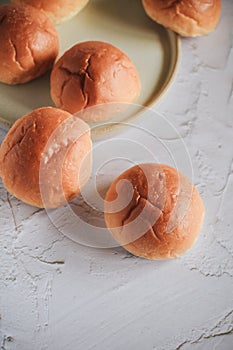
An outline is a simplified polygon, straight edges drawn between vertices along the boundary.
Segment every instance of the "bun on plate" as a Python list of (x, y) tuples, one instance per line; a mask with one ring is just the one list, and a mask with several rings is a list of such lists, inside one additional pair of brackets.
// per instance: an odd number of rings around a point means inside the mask
[(40, 10), (44, 10), (50, 18), (51, 20), (54, 24), (58, 24), (62, 22), (70, 19), (83, 9), (88, 2), (90, 0), (35, 0), (10, 0), (14, 3), (19, 4), (27, 4), (32, 6)]
[(221, 0), (142, 0), (143, 7), (150, 18), (167, 28), (172, 30), (183, 36), (199, 36), (207, 34), (214, 30), (220, 18), (221, 6)]
[(30, 6), (22, 6), (14, 4), (5, 4), (0, 6), (0, 82), (11, 84), (16, 84), (25, 83), (34, 79), (43, 74), (52, 67), (55, 60), (58, 54), (59, 46), (58, 34), (54, 26), (44, 12), (38, 10)]
[(97, 121), (110, 118), (117, 112), (117, 109), (121, 110), (123, 104), (131, 103), (137, 99), (140, 91), (140, 80), (135, 66), (129, 57), (119, 49), (108, 43), (96, 41), (90, 41), (77, 44), (70, 49), (58, 60), (53, 69), (51, 75), (51, 96), (56, 106), (72, 113), (77, 113), (89, 107), (98, 106), (110, 104), (110, 108), (101, 114), (101, 108), (96, 108), (96, 113), (85, 113), (81, 114), (82, 118), (89, 121)]

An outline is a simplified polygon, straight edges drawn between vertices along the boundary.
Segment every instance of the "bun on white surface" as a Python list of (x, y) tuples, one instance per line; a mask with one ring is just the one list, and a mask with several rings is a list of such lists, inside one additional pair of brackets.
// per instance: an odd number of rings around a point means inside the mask
[[(140, 79), (136, 67), (128, 56), (119, 49), (108, 43), (96, 41), (89, 41), (77, 44), (70, 49), (58, 60), (53, 69), (51, 75), (51, 96), (56, 106), (72, 113), (77, 113), (89, 107), (106, 104), (123, 104), (131, 103), (136, 100), (140, 92)], [(100, 114), (96, 116), (95, 121), (108, 118)], [(91, 116), (88, 120), (88, 113), (84, 113), (83, 117), (87, 120), (93, 121)], [(109, 117), (112, 117), (111, 112)]]
[(142, 0), (143, 7), (150, 18), (167, 28), (172, 30), (183, 36), (199, 36), (208, 34), (215, 29), (220, 18), (221, 8), (221, 0), (147, 0)]
[(16, 84), (25, 83), (34, 79), (43, 74), (52, 67), (55, 60), (58, 54), (59, 46), (58, 34), (54, 26), (44, 12), (38, 10), (30, 6), (22, 6), (14, 4), (5, 4), (0, 6), (0, 82), (11, 84)]
[(105, 219), (106, 225), (117, 242), (134, 255), (144, 258), (158, 260), (178, 257), (189, 249), (195, 242), (201, 227), (204, 215), (204, 206), (201, 198), (197, 190), (188, 178), (170, 166), (157, 164), (140, 164), (129, 169), (119, 176), (111, 185), (106, 195), (105, 202)]
[(11, 2), (18, 4), (27, 4), (32, 6), (40, 10), (44, 10), (54, 24), (58, 24), (65, 21), (70, 19), (76, 15), (78, 13), (85, 7), (89, 0), (34, 0), (11, 0)]
[(89, 128), (86, 123), (76, 117), (71, 116), (69, 113), (52, 107), (44, 107), (35, 110), (16, 121), (8, 133), (0, 148), (0, 176), (6, 189), (17, 198), (30, 205), (42, 208), (54, 208), (64, 204), (72, 199), (78, 194), (89, 178), (91, 169), (91, 154), (92, 144), (90, 136)]

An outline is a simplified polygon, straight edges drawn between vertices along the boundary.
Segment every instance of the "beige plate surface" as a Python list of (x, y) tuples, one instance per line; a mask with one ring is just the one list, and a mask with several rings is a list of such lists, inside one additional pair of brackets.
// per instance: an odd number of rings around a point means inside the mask
[[(71, 20), (57, 27), (60, 38), (60, 55), (77, 42), (89, 40), (99, 40), (109, 42), (123, 50), (134, 62), (140, 74), (142, 89), (140, 97), (136, 102), (142, 106), (149, 106), (155, 104), (170, 84), (175, 74), (178, 62), (180, 46), (178, 36), (174, 33), (156, 24), (147, 17), (142, 7), (140, 0), (91, 0), (81, 13)], [(23, 85), (11, 86), (0, 83), (0, 120), (11, 125), (15, 120), (34, 109), (41, 106), (53, 105), (49, 93), (49, 72), (46, 75), (32, 82)], [(130, 120), (143, 111), (139, 107), (135, 109), (130, 109), (123, 115), (115, 119), (113, 123), (95, 125), (93, 136), (104, 136), (117, 127), (117, 122)], [(0, 5), (6, 1), (0, 0)]]

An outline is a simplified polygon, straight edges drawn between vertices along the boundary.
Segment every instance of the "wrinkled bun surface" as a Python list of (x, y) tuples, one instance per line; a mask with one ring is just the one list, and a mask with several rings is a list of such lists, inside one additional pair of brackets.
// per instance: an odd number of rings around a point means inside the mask
[(37, 8), (37, 9), (41, 10), (41, 9), (45, 11), (50, 18), (51, 20), (54, 24), (58, 24), (66, 20), (70, 19), (83, 9), (86, 4), (87, 4), (89, 0), (10, 0), (14, 3), (19, 4), (27, 4)]
[(220, 18), (221, 6), (221, 0), (142, 0), (142, 3), (148, 16), (161, 25), (174, 31), (183, 36), (198, 36), (207, 34), (214, 30)]
[(152, 164), (142, 164), (129, 169), (119, 176), (112, 184), (107, 192), (105, 204), (105, 218), (106, 224), (115, 239), (130, 252), (134, 255), (150, 259), (165, 259), (178, 257), (193, 245), (199, 233), (202, 224), (204, 213), (204, 206), (201, 198), (197, 190), (187, 178), (175, 169), (166, 165)]
[(25, 83), (34, 79), (45, 73), (48, 69), (52, 68), (54, 62), (58, 54), (59, 44), (57, 31), (44, 12), (39, 11), (33, 7), (27, 6), (22, 6), (11, 4), (5, 4), (0, 6), (0, 81), (9, 84), (16, 84)]
[[(53, 68), (51, 76), (51, 96), (56, 106), (72, 113), (76, 113), (92, 106), (110, 103), (130, 103), (136, 100), (140, 91), (140, 80), (136, 68), (130, 58), (120, 50), (109, 43), (93, 41), (79, 43), (66, 52), (58, 61)], [(109, 117), (99, 115), (96, 118), (95, 122), (99, 117), (105, 119)], [(88, 113), (84, 113), (84, 119), (88, 120)], [(93, 120), (91, 115), (89, 120)]]
[(89, 128), (86, 123), (64, 111), (50, 107), (43, 107), (35, 110), (16, 121), (4, 140), (0, 148), (0, 175), (7, 190), (17, 198), (27, 203), (37, 207), (55, 208), (74, 198), (85, 184), (89, 177), (91, 168), (91, 149), (92, 145), (90, 137)]

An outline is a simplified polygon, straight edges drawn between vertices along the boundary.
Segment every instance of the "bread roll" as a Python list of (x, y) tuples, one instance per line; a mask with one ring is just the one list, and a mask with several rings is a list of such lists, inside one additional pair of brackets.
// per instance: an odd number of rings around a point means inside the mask
[(4, 140), (0, 148), (0, 176), (7, 190), (17, 198), (33, 206), (39, 207), (54, 208), (66, 203), (72, 199), (78, 194), (89, 178), (91, 167), (91, 149), (92, 145), (90, 137), (89, 128), (86, 123), (76, 117), (71, 116), (69, 113), (52, 107), (43, 107), (35, 110), (16, 121)]
[(221, 0), (181, 0), (177, 1), (171, 0), (142, 0), (142, 3), (146, 12), (150, 18), (167, 28), (172, 30), (183, 36), (191, 36), (193, 37), (207, 34), (214, 30), (220, 18), (221, 6)]
[(32, 6), (40, 10), (44, 10), (54, 24), (58, 24), (62, 22), (70, 19), (83, 9), (86, 4), (87, 4), (89, 0), (11, 0), (11, 2), (18, 4), (27, 4)]
[[(63, 55), (54, 66), (51, 75), (51, 96), (56, 106), (72, 113), (77, 113), (89, 107), (93, 106), (111, 103), (114, 104), (121, 109), (121, 104), (134, 102), (140, 93), (140, 80), (135, 66), (128, 56), (112, 45), (108, 43), (96, 41), (89, 41), (80, 43), (74, 46)], [(94, 121), (105, 120), (112, 117), (116, 112), (112, 110), (102, 115), (98, 110), (96, 115), (93, 113), (90, 114), (86, 113), (82, 114), (83, 120)]]
[(137, 256), (149, 259), (161, 259), (174, 258), (179, 256), (189, 249), (194, 243), (199, 233), (202, 223), (204, 215), (204, 206), (201, 198), (197, 190), (187, 178), (175, 169), (166, 165), (152, 164), (141, 164), (133, 167), (121, 174), (112, 184), (107, 193), (105, 201), (105, 221), (107, 226), (115, 239), (128, 251)]
[(55, 28), (46, 15), (46, 14), (30, 6), (22, 6), (11, 4), (5, 4), (0, 6), (0, 81), (9, 84), (16, 84), (25, 83), (34, 79), (43, 74), (52, 67), (58, 53), (59, 47), (58, 35)]

